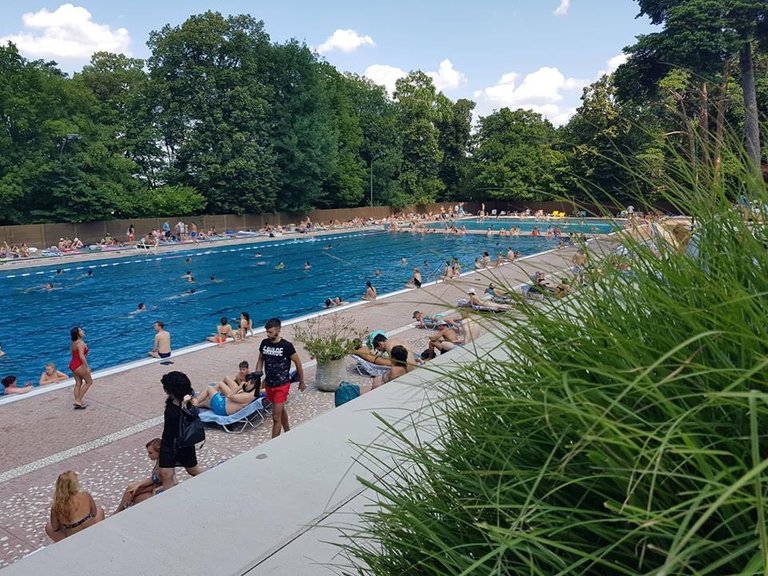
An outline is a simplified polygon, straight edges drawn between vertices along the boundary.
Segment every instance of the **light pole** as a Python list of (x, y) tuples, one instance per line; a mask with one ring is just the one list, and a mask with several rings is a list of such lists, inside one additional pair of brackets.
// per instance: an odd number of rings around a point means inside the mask
[(376, 154), (372, 154), (370, 160), (370, 205), (373, 209), (373, 162), (384, 155), (383, 151), (382, 153)]

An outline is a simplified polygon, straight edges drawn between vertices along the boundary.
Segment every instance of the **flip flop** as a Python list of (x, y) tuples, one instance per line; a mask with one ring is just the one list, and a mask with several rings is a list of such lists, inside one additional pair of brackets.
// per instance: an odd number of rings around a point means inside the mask
[(87, 403), (85, 404), (74, 404), (74, 409), (77, 410), (83, 410), (87, 408), (88, 404)]

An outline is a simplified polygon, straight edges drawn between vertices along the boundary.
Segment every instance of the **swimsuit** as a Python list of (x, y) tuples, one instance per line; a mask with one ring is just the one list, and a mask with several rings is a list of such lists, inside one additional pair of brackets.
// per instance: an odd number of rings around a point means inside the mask
[(227, 416), (226, 405), (226, 397), (221, 393), (218, 392), (212, 396), (210, 400), (210, 406), (214, 413), (221, 416)]
[(71, 530), (80, 526), (88, 520), (93, 518), (92, 514), (89, 512), (85, 517), (80, 520), (73, 523), (67, 524), (63, 524), (62, 527), (65, 530)]
[(161, 358), (167, 358), (171, 356), (171, 352), (166, 352), (168, 353), (158, 353), (158, 356)]
[[(80, 357), (79, 351), (76, 348), (72, 350), (72, 358), (69, 364), (69, 368), (72, 372), (76, 371), (79, 367), (83, 365), (83, 363)], [(87, 357), (89, 350), (87, 346), (85, 346), (84, 351), (84, 356)]]

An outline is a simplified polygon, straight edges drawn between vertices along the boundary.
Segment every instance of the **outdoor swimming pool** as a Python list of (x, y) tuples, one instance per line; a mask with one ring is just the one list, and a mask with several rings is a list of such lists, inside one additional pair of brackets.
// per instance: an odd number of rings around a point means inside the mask
[[(477, 218), (465, 219), (454, 221), (457, 227), (465, 225), (468, 230), (486, 230), (490, 227), (493, 231), (498, 231), (503, 227), (508, 230), (513, 226), (518, 226), (523, 233), (529, 233), (535, 225), (544, 233), (548, 226), (558, 226), (564, 234), (572, 233), (602, 234), (609, 233), (621, 228), (621, 224), (611, 220), (601, 219), (564, 218), (545, 220), (537, 220), (524, 218), (486, 217), (482, 222)], [(448, 221), (430, 223), (428, 227), (441, 229), (448, 226)]]
[[(171, 334), (174, 349), (204, 341), (214, 330), (221, 316), (227, 316), (235, 327), (241, 310), (249, 312), (256, 328), (273, 316), (287, 319), (323, 310), (324, 298), (339, 296), (346, 301), (359, 301), (370, 278), (381, 295), (403, 288), (415, 265), (421, 267), (425, 283), (439, 277), (445, 258), (458, 257), (465, 271), (471, 270), (474, 259), (486, 249), (493, 255), (511, 246), (526, 256), (556, 247), (554, 241), (543, 238), (487, 238), (483, 235), (456, 236), (439, 234), (417, 235), (405, 233), (359, 232), (313, 238), (299, 237), (275, 241), (216, 247), (210, 244), (192, 251), (151, 254), (137, 252), (135, 257), (85, 262), (59, 263), (52, 267), (10, 270), (0, 273), (0, 298), (5, 305), (0, 324), (0, 342), (6, 355), (0, 359), (0, 374), (16, 374), (21, 382), (38, 379), (45, 363), (51, 361), (66, 372), (69, 359), (69, 331), (74, 324), (84, 327), (92, 368), (98, 369), (144, 358), (152, 346), (154, 320), (163, 320)], [(139, 302), (145, 302), (148, 312), (133, 314)], [(190, 270), (197, 281), (190, 283), (183, 276)], [(41, 289), (48, 281), (54, 284), (52, 292)], [(312, 271), (303, 271), (305, 261), (311, 262)], [(282, 271), (274, 268), (280, 261), (286, 266)], [(379, 279), (374, 276), (377, 267), (383, 272)], [(403, 257), (409, 261), (405, 266), (400, 263)], [(221, 282), (211, 282), (212, 275)]]

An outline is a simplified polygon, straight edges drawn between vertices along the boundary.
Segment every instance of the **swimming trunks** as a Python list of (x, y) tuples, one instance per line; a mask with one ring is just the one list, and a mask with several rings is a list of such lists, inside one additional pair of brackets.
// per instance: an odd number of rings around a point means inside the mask
[(210, 402), (210, 406), (214, 413), (221, 416), (227, 416), (226, 405), (226, 396), (218, 392), (212, 396)]
[(268, 400), (276, 404), (278, 404), (286, 402), (289, 394), (290, 388), (290, 382), (277, 386), (266, 386), (266, 396)]
[(66, 530), (70, 530), (76, 528), (80, 526), (88, 520), (93, 518), (92, 514), (89, 512), (85, 517), (80, 520), (73, 523), (67, 524), (62, 524), (62, 528)]
[(151, 479), (154, 486), (161, 486), (162, 482), (156, 470), (152, 471)]
[(171, 352), (166, 352), (168, 353), (158, 353), (158, 356), (161, 358), (167, 358), (171, 356)]
[[(80, 357), (79, 351), (75, 348), (72, 352), (72, 358), (69, 364), (69, 369), (73, 372), (83, 365), (83, 363)], [(84, 356), (87, 357), (89, 350), (86, 345), (84, 351)]]

